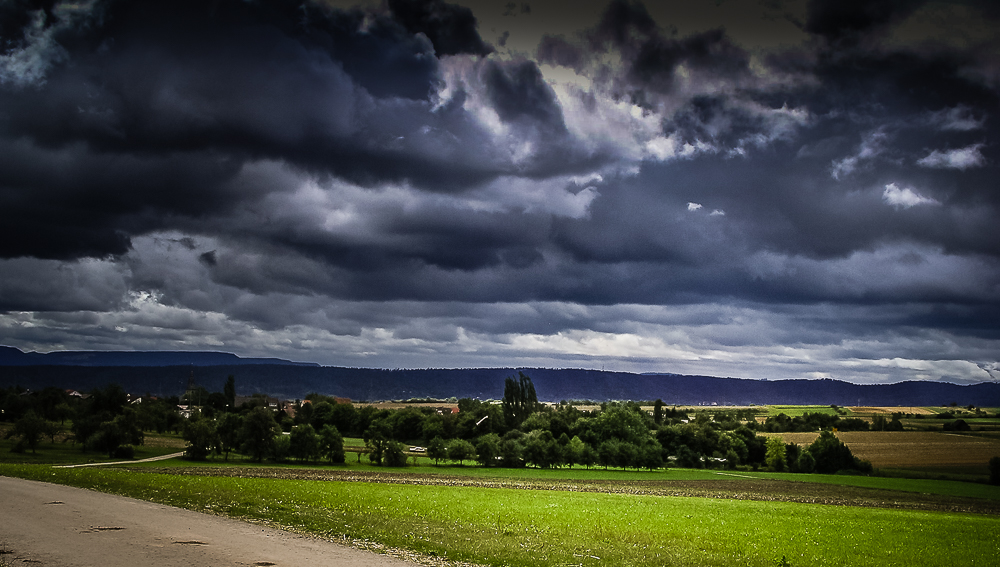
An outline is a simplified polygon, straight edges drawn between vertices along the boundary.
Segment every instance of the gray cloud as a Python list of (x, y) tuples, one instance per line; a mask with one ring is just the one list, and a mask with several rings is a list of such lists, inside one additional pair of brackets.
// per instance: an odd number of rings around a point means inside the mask
[[(27, 348), (207, 348), (336, 364), (388, 366), (569, 365), (759, 377), (836, 377), (864, 381), (907, 379), (988, 379), (997, 362), (1000, 243), (995, 237), (1000, 195), (995, 189), (998, 90), (987, 71), (1000, 64), (991, 50), (897, 39), (923, 3), (809, 3), (797, 45), (743, 44), (700, 12), (672, 22), (638, 2), (614, 1), (594, 13), (588, 28), (547, 33), (541, 9), (504, 19), (512, 31), (498, 51), (483, 41), (477, 23), (490, 14), (439, 2), (394, 2), (367, 9), (301, 1), (142, 2), (109, 0), (81, 6), (58, 2), (5, 4), (0, 26), (0, 328), (11, 344)], [(522, 20), (541, 30), (536, 48), (520, 52)], [(999, 14), (970, 3), (967, 9), (990, 22)]]
[(120, 308), (129, 285), (128, 271), (118, 264), (87, 259), (68, 263), (30, 258), (0, 260), (4, 276), (0, 281), (0, 311), (43, 311), (47, 312), (110, 311)]
[(950, 168), (964, 170), (975, 167), (980, 167), (985, 164), (985, 159), (980, 150), (983, 144), (976, 144), (965, 148), (942, 151), (938, 150), (934, 150), (926, 156), (918, 160), (917, 164), (924, 167), (939, 168)]

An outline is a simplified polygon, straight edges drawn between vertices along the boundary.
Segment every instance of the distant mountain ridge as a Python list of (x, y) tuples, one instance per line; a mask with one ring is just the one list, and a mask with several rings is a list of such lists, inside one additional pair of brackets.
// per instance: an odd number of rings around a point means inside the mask
[(203, 351), (61, 351), (46, 353), (30, 352), (26, 353), (14, 347), (0, 346), (0, 366), (128, 366), (135, 367), (158, 366), (181, 366), (185, 365), (204, 366), (224, 366), (269, 364), (274, 365), (321, 366), (315, 363), (294, 362), (276, 358), (243, 358), (231, 353)]
[(862, 385), (835, 380), (760, 380), (667, 374), (643, 374), (574, 369), (524, 368), (425, 369), (397, 370), (333, 367), (262, 359), (244, 359), (226, 353), (114, 353), (124, 355), (133, 354), (145, 364), (124, 365), (129, 356), (102, 358), (103, 353), (61, 353), (55, 357), (0, 347), (0, 386), (74, 388), (83, 391), (115, 382), (134, 394), (181, 395), (190, 377), (210, 391), (221, 391), (228, 375), (235, 375), (238, 394), (266, 393), (288, 399), (300, 399), (312, 392), (364, 400), (465, 397), (484, 399), (501, 399), (504, 379), (520, 370), (532, 378), (540, 400), (662, 400), (668, 404), (744, 405), (784, 404), (902, 406), (939, 406), (953, 403), (983, 407), (1000, 407), (1000, 383), (961, 385), (939, 382), (911, 381), (892, 384)]

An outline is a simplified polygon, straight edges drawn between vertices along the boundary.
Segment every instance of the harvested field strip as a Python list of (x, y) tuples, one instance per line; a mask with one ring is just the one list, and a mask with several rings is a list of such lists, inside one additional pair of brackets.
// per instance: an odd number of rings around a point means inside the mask
[[(935, 432), (920, 432), (900, 431), (896, 432), (862, 431), (858, 432), (838, 432), (836, 436), (847, 445), (855, 456), (869, 461), (877, 468), (920, 468), (940, 466), (985, 466), (991, 457), (1000, 455), (1000, 439)], [(782, 433), (764, 435), (778, 435), (787, 443), (808, 445), (818, 437), (818, 433)]]
[(855, 406), (846, 408), (854, 414), (871, 415), (890, 415), (894, 413), (898, 413), (920, 415), (933, 415), (939, 412), (934, 409), (923, 407), (891, 407), (863, 406)]
[(1000, 456), (1000, 441), (971, 436), (929, 432), (842, 432), (837, 435), (851, 450), (857, 457), (871, 461), (875, 467), (930, 467), (942, 465), (952, 466), (961, 465), (985, 465), (992, 456)]

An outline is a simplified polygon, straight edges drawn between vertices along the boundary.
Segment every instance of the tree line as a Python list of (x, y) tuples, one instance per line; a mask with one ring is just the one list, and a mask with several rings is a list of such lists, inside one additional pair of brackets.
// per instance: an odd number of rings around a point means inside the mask
[(406, 466), (409, 446), (420, 445), (434, 462), (475, 463), (488, 467), (596, 467), (631, 469), (655, 469), (670, 465), (690, 468), (767, 469), (797, 472), (834, 472), (846, 469), (870, 473), (871, 465), (854, 457), (846, 446), (827, 430), (809, 447), (781, 443), (781, 439), (757, 434), (777, 430), (787, 417), (757, 425), (753, 410), (699, 413), (691, 420), (687, 412), (655, 401), (652, 415), (635, 403), (605, 403), (590, 412), (570, 404), (546, 405), (539, 403), (530, 377), (520, 373), (505, 380), (504, 396), (498, 404), (465, 398), (458, 401), (458, 413), (431, 407), (410, 407), (393, 410), (336, 403), (335, 399), (312, 393), (293, 416), (278, 414), (275, 434), (281, 429), (288, 433), (288, 450), (278, 447), (272, 457), (265, 451), (245, 452), (256, 460), (290, 458), (308, 460), (317, 456), (302, 447), (315, 447), (309, 439), (328, 429), (363, 439), (370, 463), (383, 466)]
[[(188, 457), (203, 460), (213, 454), (227, 459), (234, 452), (254, 460), (345, 463), (344, 436), (363, 439), (369, 462), (384, 466), (405, 466), (410, 445), (420, 445), (434, 462), (476, 463), (488, 467), (596, 467), (651, 470), (670, 465), (689, 468), (766, 469), (799, 472), (834, 472), (844, 469), (871, 472), (871, 465), (857, 459), (829, 430), (851, 421), (816, 413), (794, 418), (780, 415), (757, 424), (753, 410), (700, 412), (691, 419), (688, 413), (655, 400), (652, 414), (635, 403), (604, 403), (590, 412), (565, 402), (555, 405), (540, 404), (530, 377), (520, 373), (505, 380), (504, 395), (499, 404), (465, 398), (458, 401), (458, 413), (430, 407), (410, 407), (394, 410), (340, 403), (328, 396), (311, 393), (297, 408), (294, 417), (281, 410), (268, 409), (265, 398), (255, 398), (238, 408), (234, 406), (235, 384), (231, 376), (222, 393), (196, 392), (201, 409), (182, 420), (170, 406), (177, 398), (126, 404), (121, 389), (113, 385), (93, 392), (87, 400), (67, 401), (52, 391), (38, 397), (36, 416), (43, 420), (73, 419), (73, 440), (86, 449), (111, 450), (142, 443), (142, 431), (182, 431)], [(826, 429), (808, 448), (758, 433)], [(71, 407), (55, 410), (64, 401)]]
[(73, 396), (64, 390), (48, 387), (34, 393), (17, 387), (0, 389), (0, 415), (3, 421), (13, 422), (13, 427), (7, 431), (6, 438), (14, 438), (13, 452), (35, 451), (41, 440), (47, 436), (53, 444), (57, 436), (80, 447), (82, 451), (92, 450), (105, 453), (112, 457), (128, 459), (133, 457), (135, 446), (144, 444), (144, 431), (179, 430), (184, 421), (176, 410), (176, 400), (148, 400), (132, 403), (127, 393), (117, 384), (91, 390), (86, 397)]

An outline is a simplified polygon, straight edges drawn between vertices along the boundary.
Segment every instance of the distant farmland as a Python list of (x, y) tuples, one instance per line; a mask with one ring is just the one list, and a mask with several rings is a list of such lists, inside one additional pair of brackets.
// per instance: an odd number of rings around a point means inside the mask
[[(875, 468), (892, 469), (910, 469), (931, 472), (966, 472), (972, 474), (985, 474), (989, 459), (1000, 454), (1000, 438), (933, 432), (898, 431), (894, 432), (863, 431), (859, 432), (840, 432), (836, 434), (851, 450), (855, 456), (870, 461)], [(807, 445), (817, 438), (819, 433), (786, 433), (765, 435), (778, 435), (788, 443)]]
[(934, 415), (938, 408), (933, 409), (924, 407), (884, 407), (862, 406), (847, 407), (852, 414), (867, 415), (889, 415), (896, 413), (919, 415)]

